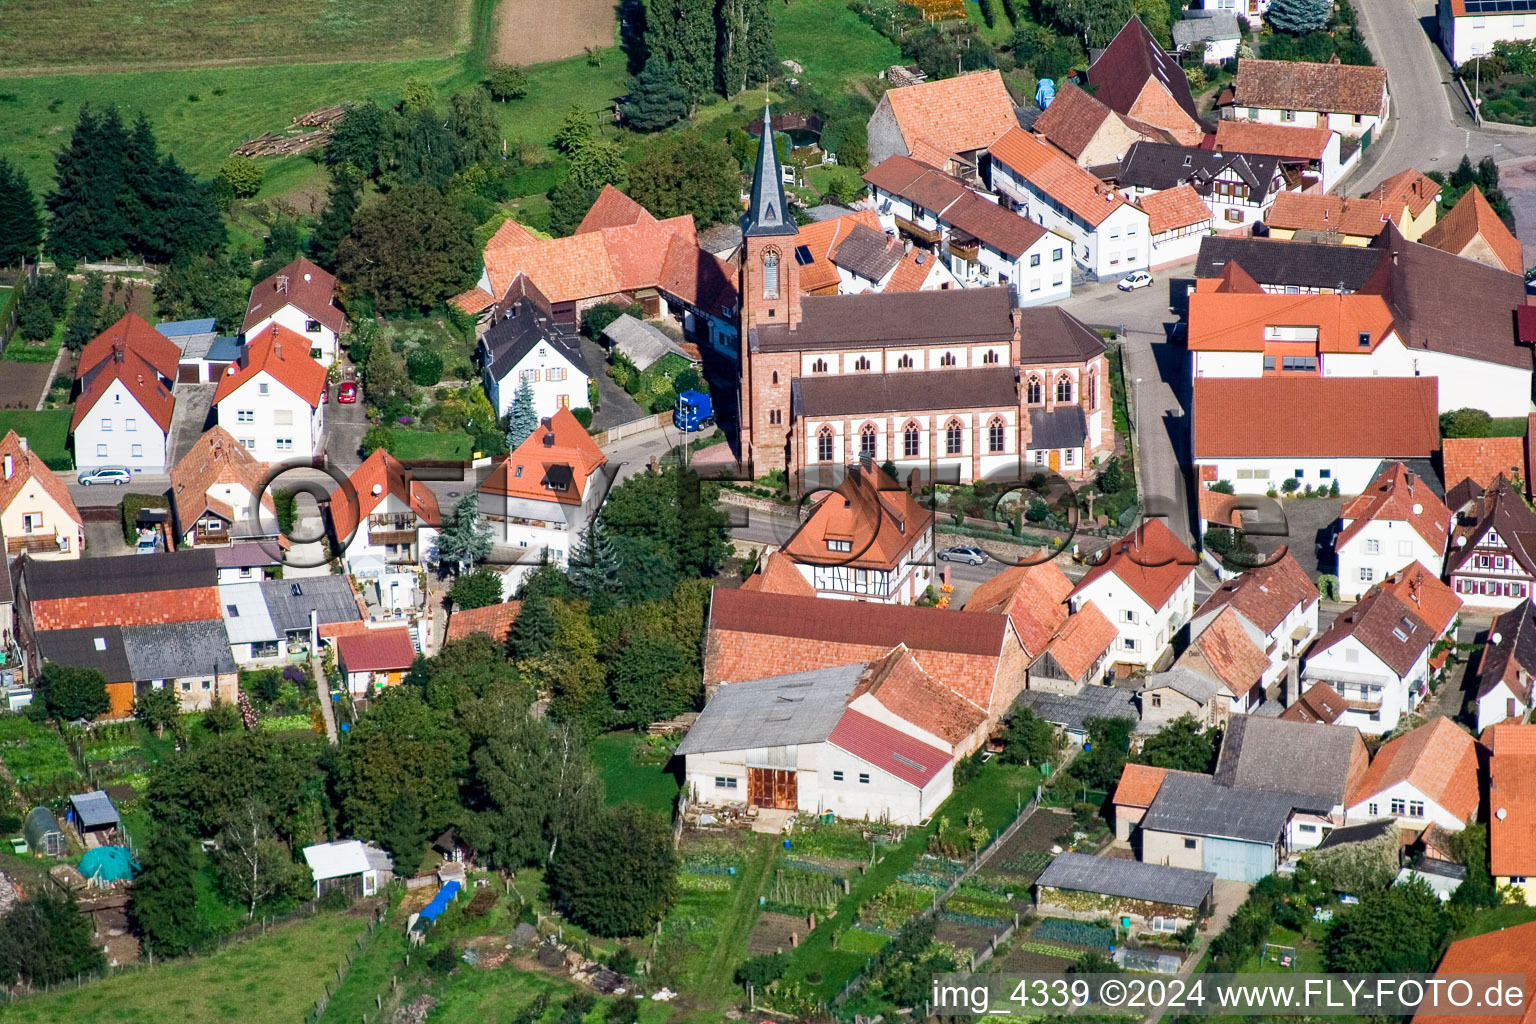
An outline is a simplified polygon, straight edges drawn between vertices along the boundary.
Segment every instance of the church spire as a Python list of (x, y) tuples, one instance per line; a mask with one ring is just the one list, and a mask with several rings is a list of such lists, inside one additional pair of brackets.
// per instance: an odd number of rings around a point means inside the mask
[(749, 207), (742, 223), (744, 237), (777, 236), (788, 236), (797, 234), (796, 224), (788, 214), (782, 180), (782, 173), (775, 146), (770, 107), (765, 101), (762, 130), (751, 190)]

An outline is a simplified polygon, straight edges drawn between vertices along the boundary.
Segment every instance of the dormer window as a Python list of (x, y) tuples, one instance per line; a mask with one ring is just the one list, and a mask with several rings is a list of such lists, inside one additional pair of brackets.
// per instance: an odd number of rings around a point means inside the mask
[(851, 552), (851, 540), (841, 540), (827, 539), (827, 546), (829, 551), (840, 552)]
[(1367, 331), (1360, 331), (1358, 334), (1358, 346), (1363, 349), (1368, 349), (1371, 345), (1371, 334)]

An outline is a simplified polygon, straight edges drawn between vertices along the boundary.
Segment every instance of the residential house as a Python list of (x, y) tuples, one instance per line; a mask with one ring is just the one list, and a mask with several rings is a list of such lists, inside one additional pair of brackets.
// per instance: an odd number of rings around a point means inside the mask
[[(1213, 873), (1219, 879), (1253, 882), (1274, 873), (1290, 849), (1286, 835), (1299, 799), (1287, 793), (1230, 788), (1205, 775), (1170, 772), (1160, 783), (1152, 803), (1142, 815), (1132, 839), (1139, 840), (1139, 858), (1144, 862)], [(1234, 722), (1264, 721), (1240, 715)], [(1303, 802), (1320, 805), (1321, 801), (1307, 800)], [(1320, 829), (1316, 822), (1306, 823)]]
[(1095, 279), (1116, 277), (1148, 267), (1150, 256), (1150, 230), (1145, 210), (1039, 138), (1016, 127), (993, 143), (990, 153), (990, 186), (1010, 203), (1018, 214), (1071, 241), (1071, 257)]
[(1536, 39), (1536, 7), (1526, 0), (1517, 0), (1491, 5), (1484, 0), (1437, 0), (1436, 11), (1440, 46), (1453, 67), (1492, 53), (1494, 44), (1502, 41), (1521, 42)]
[(1086, 687), (1096, 687), (1101, 683), (1110, 664), (1118, 634), (1116, 626), (1090, 600), (1068, 617), (1039, 658), (1029, 666), (1029, 685), (1033, 688), (1059, 687), (1080, 690)]
[(607, 494), (607, 479), (601, 470), (608, 460), (568, 408), (560, 408), (489, 474), (478, 489), (479, 512), (491, 525), (496, 542), (533, 551), (563, 567)]
[(1116, 665), (1153, 669), (1170, 653), (1175, 635), (1192, 618), (1196, 557), (1160, 519), (1148, 519), (1131, 533), (1112, 543), (1067, 596), (1074, 613), (1091, 601), (1115, 626), (1118, 634), (1114, 651)]
[(1217, 123), (1213, 147), (1217, 150), (1270, 156), (1278, 160), (1287, 174), (1287, 189), (1317, 195), (1335, 187), (1359, 160), (1359, 149), (1345, 153), (1340, 135), (1325, 128), (1308, 128), (1285, 124), (1270, 124), (1251, 121), (1222, 120)]
[(512, 626), (521, 607), (521, 602), (513, 600), (473, 609), (454, 609), (449, 619), (444, 644), (452, 643), (477, 633), (483, 634), (504, 647), (508, 643)]
[(357, 575), (378, 575), (382, 567), (424, 565), (428, 560), (442, 519), (436, 496), (426, 485), (416, 479), (408, 468), (379, 447), (348, 478), (348, 487), (339, 487), (331, 493), (329, 508), (333, 535), (350, 573)]
[(401, 625), (338, 635), (335, 640), (338, 667), (351, 695), (365, 697), (388, 686), (399, 685), (418, 653), (409, 630)]
[[(933, 514), (875, 464), (871, 456), (861, 455), (861, 462), (848, 466), (844, 480), (812, 506), (781, 550), (821, 598), (912, 604), (930, 588), (933, 545)], [(872, 449), (875, 440), (872, 431), (865, 442)]]
[(1214, 873), (1065, 851), (1054, 858), (1035, 882), (1035, 903), (1042, 914), (1082, 919), (1108, 915), (1123, 927), (1137, 927), (1159, 932), (1175, 932), (1212, 915), (1215, 877)]
[(1536, 428), (1528, 422), (1526, 437), (1442, 438), (1442, 470), (1446, 491), (1446, 505), (1454, 512), (1460, 512), (1482, 496), (1501, 474), (1509, 480), (1529, 481), (1533, 479), (1530, 445), (1536, 440)]
[(5, 560), (9, 561), (24, 552), (32, 559), (80, 559), (85, 543), (83, 520), (64, 483), (30, 447), (28, 441), (11, 430), (0, 441), (0, 535), (5, 541)]
[(488, 398), (499, 417), (511, 415), (521, 383), (527, 381), (533, 396), (533, 408), (539, 419), (553, 416), (558, 409), (588, 408), (591, 372), (581, 348), (580, 338), (576, 333), (560, 329), (532, 300), (522, 299), (501, 308), (494, 322), (478, 341), (482, 376)]
[(121, 718), (129, 716), (136, 696), (149, 690), (167, 688), (176, 693), (183, 711), (206, 710), (215, 700), (232, 703), (238, 696), (238, 676), (218, 619), (201, 619), (173, 623), (133, 626), (102, 624), (40, 631), (35, 634), (35, 649), (42, 665), (49, 663), (100, 671), (106, 681), (110, 708), (104, 717)]
[(1196, 280), (1221, 278), (1233, 264), (1263, 292), (1278, 294), (1348, 294), (1366, 287), (1385, 256), (1381, 249), (1237, 236), (1209, 235), (1202, 239), (1194, 273)]
[(1409, 168), (1384, 180), (1368, 193), (1367, 198), (1378, 200), (1390, 207), (1401, 204), (1406, 214), (1401, 218), (1394, 218), (1406, 239), (1418, 242), (1436, 222), (1442, 186), (1418, 170)]
[[(230, 545), (237, 540), (276, 536), (276, 510), (271, 495), (262, 488), (265, 475), (261, 463), (224, 428), (216, 425), (203, 434), (171, 470), (171, 501), (176, 523), (175, 534), (182, 546)], [(254, 504), (258, 496), (270, 518), (264, 526)]]
[(179, 355), (175, 379), (176, 383), (216, 383), (225, 366), (238, 360), (241, 347), (238, 338), (219, 337), (214, 317), (193, 320), (160, 322), (154, 329), (177, 346)]
[(1163, 49), (1138, 17), (1131, 17), (1085, 73), (1095, 98), (1116, 112), (1168, 132), (1176, 141), (1188, 145), (1199, 145), (1205, 132), (1186, 77), (1179, 63)]
[[(1174, 667), (1220, 683), (1217, 696), (1224, 692), (1230, 699), (1229, 713), (1245, 714), (1255, 711), (1265, 700), (1265, 676), (1270, 668), (1269, 655), (1250, 631), (1251, 627), (1230, 605), (1211, 616), (1174, 663)], [(1207, 720), (1220, 715), (1219, 700), (1212, 698), (1205, 701), (1204, 716)], [(1154, 692), (1145, 699), (1156, 706), (1159, 694)]]
[(1304, 193), (1296, 192), (1279, 196), (1269, 214), (1268, 225), (1270, 237), (1282, 240), (1295, 238), (1351, 246), (1366, 246), (1383, 232), (1389, 223), (1395, 224), (1405, 217), (1405, 208), (1371, 198), (1353, 198), (1332, 194)]
[[(1137, 694), (1142, 722), (1161, 726), (1188, 715), (1210, 728), (1224, 728), (1238, 702), (1231, 688), (1214, 672), (1198, 670), (1190, 664), (1177, 662), (1166, 671), (1153, 673), (1145, 677)], [(1242, 711), (1247, 711), (1245, 691)], [(1247, 685), (1254, 686), (1251, 679)]]
[(1536, 886), (1529, 881), (1536, 873), (1536, 850), (1530, 838), (1536, 833), (1536, 725), (1506, 722), (1492, 726), (1481, 735), (1482, 744), (1488, 749), (1488, 796), (1489, 870), (1497, 887), (1513, 886), (1528, 905), (1536, 905)]
[[(1148, 202), (1153, 195), (1184, 186), (1193, 189), (1207, 209), (1217, 231), (1247, 233), (1255, 223), (1264, 221), (1277, 196), (1286, 189), (1286, 180), (1277, 157), (1154, 143), (1139, 142), (1132, 146), (1113, 175), (1115, 181), (1130, 193), (1152, 215)], [(1198, 237), (1186, 256), (1193, 256), (1198, 249)]]
[(1348, 137), (1369, 140), (1379, 136), (1391, 110), (1386, 68), (1370, 65), (1303, 62), (1244, 58), (1239, 61), (1230, 104), (1223, 109), (1225, 118), (1330, 129)]
[(1474, 696), (1477, 708), (1476, 728), (1479, 734), (1491, 726), (1507, 720), (1523, 721), (1532, 706), (1532, 679), (1536, 672), (1536, 606), (1526, 601), (1496, 617), (1491, 627), (1480, 659), (1478, 680)]
[(947, 161), (953, 161), (958, 171), (975, 170), (981, 155), (1000, 135), (1017, 126), (1013, 103), (999, 71), (987, 70), (945, 79), (889, 89), (880, 100), (868, 123), (868, 148), (870, 165), (877, 165), (892, 155), (907, 156), (935, 154)]
[(76, 389), (70, 427), (74, 440), (76, 466), (83, 469), (104, 466), (117, 466), (140, 472), (163, 473), (167, 463), (167, 440), (174, 411), (173, 385), (176, 379), (180, 349), (135, 314), (127, 314), (82, 349), (76, 372)]
[(1522, 245), (1494, 211), (1478, 186), (1473, 185), (1444, 216), (1421, 237), (1424, 244), (1522, 276), (1526, 268)]
[(1101, 683), (1117, 634), (1115, 627), (1091, 601), (1084, 603), (1075, 614), (1066, 603), (1074, 584), (1051, 559), (1006, 568), (976, 586), (965, 606), (966, 611), (1007, 615), (1030, 660), (1028, 671), (1028, 689), (1070, 694)]
[(1461, 603), (1445, 584), (1415, 565), (1398, 577), (1390, 578), (1367, 592), (1354, 607), (1340, 615), (1307, 652), (1301, 677), (1303, 691), (1317, 681), (1326, 682), (1348, 702), (1341, 722), (1371, 736), (1392, 733), (1403, 716), (1414, 712), (1428, 692), (1429, 678), (1442, 662), (1433, 647), (1454, 625)]
[(1446, 576), (1453, 590), (1468, 606), (1496, 609), (1512, 608), (1531, 600), (1536, 579), (1536, 516), (1501, 473), (1488, 491), (1472, 503), (1453, 528), (1451, 547), (1445, 567)]
[(1027, 708), (1038, 718), (1055, 726), (1069, 744), (1079, 748), (1087, 743), (1092, 719), (1123, 718), (1135, 722), (1133, 741), (1142, 739), (1156, 731), (1158, 727), (1139, 718), (1135, 691), (1111, 685), (1085, 687), (1073, 693), (1036, 689), (1027, 690), (1016, 699), (1015, 707)]
[(1128, 761), (1123, 768), (1112, 798), (1115, 838), (1116, 843), (1129, 843), (1136, 828), (1155, 799), (1170, 770)]
[(240, 666), (278, 664), (304, 661), (317, 655), (320, 642), (339, 633), (342, 627), (360, 629), (364, 627), (358, 599), (347, 576), (321, 576), (224, 584), (217, 587), (217, 596), (232, 655)]
[(1312, 685), (1285, 708), (1278, 717), (1282, 720), (1314, 724), (1332, 725), (1337, 723), (1348, 709), (1343, 697), (1325, 682), (1315, 681)]
[[(1451, 942), (1427, 988), (1432, 992), (1444, 992), (1448, 994), (1433, 1000), (1413, 1016), (1413, 1024), (1521, 1024), (1530, 1024), (1536, 1015), (1536, 980), (1528, 970), (1530, 943), (1536, 940), (1536, 922), (1526, 922)], [(1525, 1008), (1517, 1018), (1505, 1010), (1468, 1011), (1464, 1008), (1451, 1009), (1449, 995), (1456, 981), (1477, 973), (1521, 974), (1525, 976), (1524, 985), (1518, 990), (1519, 1005)], [(1477, 4), (1456, 0), (1455, 8), (1477, 10)], [(1432, 1012), (1440, 1006), (1445, 1006), (1445, 1012)]]
[(1181, 19), (1173, 23), (1172, 36), (1175, 48), (1188, 57), (1199, 57), (1204, 64), (1217, 64), (1236, 59), (1242, 36), (1236, 13), (1222, 10), (1187, 10)]
[(1230, 481), (1239, 494), (1264, 494), (1293, 479), (1303, 486), (1327, 487), (1336, 482), (1344, 495), (1365, 491), (1383, 457), (1398, 459), (1429, 458), (1439, 444), (1435, 378), (1332, 378), (1298, 377), (1229, 378), (1199, 377), (1193, 383), (1193, 454), (1201, 482)]
[(280, 550), (269, 551), (270, 545), (248, 542), (235, 542), (226, 547), (215, 548), (218, 584), (255, 581), (274, 576), (281, 567)]
[[(1530, 409), (1532, 366), (1528, 347), (1532, 333), (1510, 312), (1526, 307), (1523, 278), (1406, 239), (1390, 223), (1374, 244), (1380, 260), (1364, 285), (1348, 294), (1275, 294), (1262, 288), (1240, 264), (1228, 261), (1219, 279), (1200, 279), (1189, 298), (1188, 333), (1194, 377), (1206, 377), (1315, 377), (1437, 378), (1438, 412), (1472, 406), (1495, 416), (1526, 416)], [(1389, 444), (1369, 453), (1379, 458), (1410, 454), (1421, 458), (1428, 452), (1397, 452)], [(1370, 477), (1351, 487), (1340, 486), (1347, 493), (1359, 493)]]
[(1334, 543), (1341, 599), (1356, 600), (1375, 583), (1416, 563), (1437, 577), (1443, 564), (1449, 538), (1450, 511), (1425, 481), (1399, 462), (1393, 462), (1357, 497), (1345, 505), (1340, 515), (1340, 529)]
[(248, 343), (275, 324), (297, 335), (308, 344), (300, 349), (324, 367), (335, 363), (341, 336), (349, 330), (345, 314), (336, 304), (336, 278), (302, 255), (253, 287), (241, 331)]
[(1440, 716), (1387, 742), (1377, 751), (1361, 781), (1350, 795), (1347, 816), (1351, 822), (1391, 817), (1400, 829), (1419, 832), (1432, 824), (1450, 831), (1459, 831), (1476, 818), (1481, 797), (1476, 740), (1448, 717)]
[(310, 356), (305, 338), (276, 323), (247, 338), (247, 347), (239, 363), (230, 364), (219, 381), (213, 402), (218, 421), (258, 462), (275, 463), (297, 458), (310, 458), (321, 452), (325, 417), (326, 368)]
[(1318, 632), (1318, 593), (1314, 583), (1288, 550), (1277, 559), (1265, 565), (1248, 568), (1235, 578), (1222, 583), (1196, 611), (1191, 621), (1191, 635), (1199, 637), (1224, 610), (1232, 611), (1249, 639), (1264, 652), (1268, 663), (1261, 675), (1261, 689), (1268, 689), (1286, 673), (1288, 664), (1297, 659)]
[(1085, 168), (1119, 163), (1134, 143), (1140, 140), (1162, 142), (1170, 137), (1162, 130), (1116, 112), (1069, 80), (1063, 84), (1053, 100), (1035, 120), (1030, 129)]
[(532, 301), (556, 327), (574, 331), (587, 308), (605, 302), (642, 305), (646, 320), (668, 317), (678, 320), (688, 340), (712, 345), (725, 354), (737, 349), (735, 271), (731, 266), (701, 247), (691, 214), (660, 221), (619, 190), (606, 185), (572, 236), (542, 240), (510, 219), (485, 244), (482, 275), (477, 286), (449, 301), (458, 308), (490, 324), (520, 300)]
[(950, 687), (926, 668), (915, 653), (901, 643), (883, 657), (870, 662), (850, 696), (848, 705), (851, 710), (909, 734), (958, 758), (974, 752), (986, 741), (990, 720), (986, 710)]

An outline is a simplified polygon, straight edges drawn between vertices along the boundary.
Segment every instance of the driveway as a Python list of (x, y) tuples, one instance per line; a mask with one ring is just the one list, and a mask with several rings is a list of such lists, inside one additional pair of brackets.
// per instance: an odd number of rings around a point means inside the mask
[(350, 475), (361, 463), (360, 450), (363, 438), (369, 427), (363, 402), (339, 403), (333, 394), (324, 411), (326, 420), (324, 450), (328, 459)]
[(174, 386), (175, 405), (171, 430), (171, 465), (175, 465), (186, 454), (208, 427), (212, 418), (212, 402), (217, 389), (217, 383), (181, 383)]
[(594, 414), (593, 429), (597, 431), (606, 430), (614, 426), (641, 418), (647, 414), (644, 409), (607, 374), (608, 357), (607, 350), (601, 345), (583, 335), (580, 339), (581, 350), (593, 380), (597, 383), (600, 407)]
[(99, 558), (133, 554), (135, 549), (127, 544), (123, 538), (120, 522), (102, 523), (87, 522), (84, 526), (86, 542), (83, 558)]

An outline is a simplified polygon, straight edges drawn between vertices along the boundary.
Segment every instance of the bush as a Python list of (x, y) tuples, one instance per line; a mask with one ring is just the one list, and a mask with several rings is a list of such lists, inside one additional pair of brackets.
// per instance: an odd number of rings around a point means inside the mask
[(1282, 484), (1281, 490), (1286, 494), (1292, 494), (1297, 491), (1300, 486), (1300, 481), (1296, 478), (1292, 477), (1285, 480)]
[(459, 962), (459, 958), (451, 944), (444, 946), (433, 953), (428, 960), (429, 967), (436, 972), (445, 974), (450, 972), (456, 968)]
[(434, 386), (441, 380), (444, 364), (441, 356), (434, 351), (424, 348), (416, 348), (411, 352), (406, 361), (407, 374), (412, 382), (419, 386)]
[(127, 493), (120, 504), (122, 526), (125, 543), (136, 544), (138, 535), (136, 523), (139, 512), (144, 509), (168, 509), (168, 501), (164, 494)]
[(644, 319), (644, 308), (637, 303), (626, 306), (615, 303), (600, 303), (591, 307), (583, 313), (581, 320), (582, 332), (595, 341), (610, 324), (621, 316), (627, 314), (637, 319)]
[(581, 425), (585, 429), (590, 429), (593, 421), (593, 410), (588, 407), (576, 407), (571, 410), (573, 416)]
[(329, 890), (317, 900), (320, 909), (330, 911), (340, 911), (348, 909), (351, 904), (351, 899), (346, 889), (338, 887)]
[(1462, 408), (1440, 414), (1440, 428), (1442, 436), (1446, 438), (1480, 438), (1489, 436), (1492, 426), (1492, 420), (1489, 414), (1482, 410), (1471, 408)]

